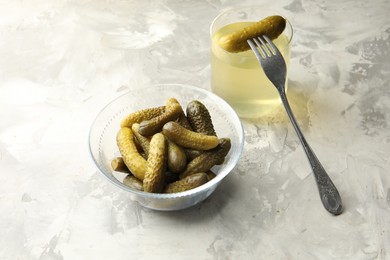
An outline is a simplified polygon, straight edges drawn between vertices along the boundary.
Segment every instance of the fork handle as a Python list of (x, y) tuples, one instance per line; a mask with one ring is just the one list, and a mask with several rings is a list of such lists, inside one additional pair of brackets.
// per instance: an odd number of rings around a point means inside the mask
[(289, 104), (286, 94), (284, 90), (280, 90), (279, 93), (283, 104), (290, 120), (300, 140), (308, 159), (313, 171), (317, 185), (320, 195), (321, 200), (326, 210), (334, 215), (338, 215), (342, 213), (342, 203), (341, 198), (337, 189), (328, 175), (320, 162), (315, 154), (310, 147), (302, 133)]

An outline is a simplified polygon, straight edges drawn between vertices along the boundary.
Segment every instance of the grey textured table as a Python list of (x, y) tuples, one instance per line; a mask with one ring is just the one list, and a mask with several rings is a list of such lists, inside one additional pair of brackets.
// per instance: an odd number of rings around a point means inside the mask
[(363, 1), (322, 1), (316, 0), (244, 1), (245, 4), (264, 4), (284, 14), (290, 19), (295, 31), (292, 48), (289, 97), (297, 117), (308, 140), (337, 186), (343, 199), (345, 209), (342, 215), (334, 217), (323, 209), (307, 160), (282, 108), (269, 116), (254, 120), (243, 120), (246, 140), (244, 152), (238, 165), (209, 199), (194, 207), (180, 212), (158, 212), (146, 209), (129, 200), (129, 195), (106, 181), (98, 172), (90, 160), (87, 145), (89, 127), (99, 110), (112, 99), (138, 86), (151, 83), (183, 83), (209, 89), (210, 76), (209, 27), (212, 20), (221, 10), (235, 4), (233, 0), (217, 1), (68, 1), (0, 1), (0, 231), (0, 259), (390, 259), (390, 15), (389, 0)]

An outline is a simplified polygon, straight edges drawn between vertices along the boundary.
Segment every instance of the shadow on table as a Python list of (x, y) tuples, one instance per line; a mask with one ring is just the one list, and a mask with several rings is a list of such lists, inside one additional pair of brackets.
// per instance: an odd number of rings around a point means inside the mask
[[(171, 219), (175, 219), (175, 221), (184, 223), (190, 223), (194, 224), (198, 222), (205, 222), (209, 221), (214, 218), (219, 214), (221, 214), (231, 198), (235, 193), (237, 186), (232, 179), (228, 175), (220, 184), (216, 189), (208, 198), (196, 205), (189, 208), (177, 211), (171, 211), (167, 212), (163, 211), (153, 211), (154, 214), (157, 214), (161, 217), (166, 217)], [(230, 174), (234, 174), (233, 172)]]

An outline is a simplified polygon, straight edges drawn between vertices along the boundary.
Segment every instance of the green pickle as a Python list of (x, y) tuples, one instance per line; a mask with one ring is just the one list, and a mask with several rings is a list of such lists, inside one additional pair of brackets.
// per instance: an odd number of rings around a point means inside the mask
[(164, 193), (174, 193), (186, 191), (200, 186), (207, 182), (208, 182), (208, 177), (206, 173), (196, 173), (185, 178), (167, 185), (164, 190)]
[(160, 132), (165, 123), (175, 120), (180, 116), (182, 109), (179, 103), (176, 99), (172, 98), (171, 98), (167, 100), (165, 108), (165, 112), (160, 115), (153, 118), (149, 120), (142, 121), (140, 124), (139, 129), (139, 133), (145, 136), (151, 136), (156, 133)]
[(143, 191), (143, 185), (142, 181), (141, 181), (131, 174), (129, 174), (124, 178), (123, 183), (124, 184), (128, 187), (136, 190)]
[(182, 172), (185, 168), (187, 164), (187, 158), (183, 148), (179, 146), (175, 143), (169, 140), (166, 142), (168, 143), (167, 150), (167, 164), (168, 170), (172, 172), (173, 173), (178, 173)]
[(286, 21), (283, 17), (276, 15), (265, 18), (249, 26), (225, 36), (220, 38), (218, 42), (218, 45), (225, 50), (234, 53), (241, 52), (251, 49), (247, 42), (247, 40), (264, 35), (268, 36), (271, 40), (277, 38), (284, 30), (286, 25)]
[(183, 147), (188, 148), (199, 150), (208, 150), (213, 148), (218, 145), (218, 138), (215, 136), (211, 136), (189, 130), (183, 127), (179, 124), (172, 121), (165, 124), (163, 128), (163, 134), (169, 138), (172, 141)]
[(195, 101), (192, 101), (188, 104), (186, 109), (187, 115), (188, 120), (192, 128), (195, 132), (202, 133), (208, 135), (216, 136), (216, 135), (209, 111), (208, 110), (204, 104), (197, 100), (193, 100)]
[(157, 193), (161, 192), (164, 186), (165, 178), (165, 164), (166, 144), (165, 137), (160, 133), (156, 133), (152, 138), (150, 143), (149, 152), (149, 156), (147, 160), (146, 170), (145, 177), (143, 181), (143, 185), (144, 191), (153, 193)]
[(213, 166), (218, 164), (225, 158), (229, 151), (231, 147), (231, 142), (229, 138), (221, 138), (218, 146), (212, 150), (206, 151), (188, 163), (185, 171), (180, 174), (180, 178), (182, 179), (194, 173), (201, 172), (206, 172), (210, 170)]

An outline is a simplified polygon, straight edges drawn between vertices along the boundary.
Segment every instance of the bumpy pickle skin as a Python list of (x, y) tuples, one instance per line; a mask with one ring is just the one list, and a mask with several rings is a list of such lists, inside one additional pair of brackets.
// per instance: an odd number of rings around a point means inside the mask
[(195, 173), (185, 178), (169, 184), (166, 186), (163, 192), (166, 193), (174, 193), (186, 191), (200, 186), (204, 184), (208, 181), (208, 178), (206, 173)]
[(142, 151), (145, 155), (146, 159), (148, 158), (149, 152), (150, 140), (149, 138), (144, 136), (139, 133), (139, 125), (138, 123), (134, 123), (131, 127), (136, 139), (138, 142), (139, 146), (140, 146)]
[(203, 153), (188, 163), (185, 170), (180, 175), (180, 180), (192, 174), (200, 172), (206, 172), (210, 170), (213, 166), (221, 162), (225, 158), (229, 151), (231, 147), (231, 142), (229, 138), (221, 138), (217, 147), (211, 150), (203, 152)]
[(174, 173), (178, 173), (182, 172), (185, 168), (187, 164), (187, 158), (183, 148), (179, 146), (173, 142), (169, 140), (167, 140), (167, 168), (170, 172)]
[(214, 136), (209, 136), (204, 134), (191, 131), (183, 127), (179, 124), (172, 121), (165, 124), (163, 128), (163, 134), (170, 140), (183, 147), (192, 149), (201, 150), (208, 150), (216, 147), (219, 142), (218, 137)]
[(124, 184), (128, 187), (136, 190), (143, 191), (143, 185), (142, 181), (141, 181), (131, 174), (129, 174), (124, 178), (123, 183)]
[(268, 36), (272, 40), (277, 38), (284, 30), (286, 26), (286, 20), (282, 17), (278, 15), (274, 15), (265, 18), (251, 25), (240, 30), (227, 35), (222, 37), (218, 41), (218, 45), (225, 50), (229, 52), (236, 53), (245, 51), (251, 49), (247, 42), (247, 40), (264, 35)]
[(174, 98), (169, 98), (166, 102), (165, 111), (164, 113), (160, 115), (149, 120), (142, 121), (140, 124), (139, 129), (139, 133), (145, 136), (151, 136), (155, 134), (156, 133), (160, 132), (165, 123), (178, 119), (182, 110), (180, 103)]
[(149, 156), (147, 161), (145, 177), (143, 181), (143, 187), (145, 192), (160, 193), (164, 187), (165, 181), (165, 165), (166, 147), (166, 143), (165, 136), (160, 133), (156, 133), (152, 138), (150, 143), (149, 152)]
[(137, 178), (142, 181), (144, 178), (146, 170), (146, 161), (141, 155), (138, 151), (134, 141), (134, 135), (131, 129), (127, 127), (122, 127), (117, 134), (117, 145), (122, 156), (123, 160), (127, 167), (133, 175)]
[(124, 161), (122, 157), (115, 157), (111, 162), (111, 166), (114, 171), (122, 172), (124, 173), (128, 173), (130, 172), (126, 165), (125, 165)]
[(204, 104), (197, 100), (194, 100), (187, 104), (186, 112), (187, 118), (192, 128), (195, 132), (202, 133), (207, 135), (211, 135), (216, 136), (216, 135), (209, 111), (208, 110)]
[(127, 127), (131, 128), (131, 126), (135, 123), (139, 123), (145, 120), (149, 120), (162, 114), (165, 112), (165, 106), (161, 106), (159, 107), (149, 108), (137, 111), (128, 115), (124, 118), (122, 120), (120, 124), (121, 127)]

